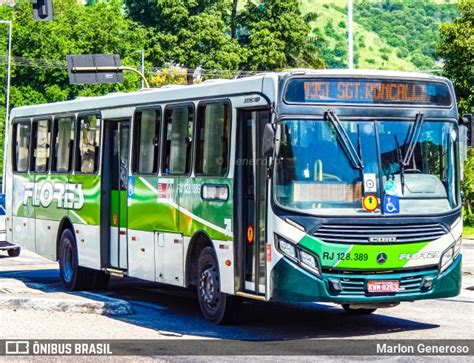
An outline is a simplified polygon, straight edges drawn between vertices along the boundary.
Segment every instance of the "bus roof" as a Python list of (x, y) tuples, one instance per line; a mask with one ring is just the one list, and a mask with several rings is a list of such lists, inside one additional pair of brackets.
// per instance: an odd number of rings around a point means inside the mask
[[(244, 78), (225, 80), (212, 80), (195, 85), (185, 86), (165, 86), (160, 88), (143, 90), (127, 93), (112, 93), (107, 95), (94, 97), (79, 97), (73, 100), (53, 103), (25, 106), (12, 109), (10, 119), (33, 117), (44, 115), (61, 114), (77, 112), (82, 112), (121, 107), (143, 106), (148, 104), (167, 103), (206, 97), (225, 97), (231, 95), (245, 95), (264, 91), (264, 80), (268, 80), (273, 83), (276, 89), (279, 79), (299, 75), (341, 77), (377, 77), (407, 79), (415, 79), (436, 80), (450, 83), (446, 78), (418, 72), (385, 71), (367, 70), (324, 69), (293, 69), (277, 73), (273, 72), (264, 73)], [(274, 98), (269, 94), (270, 99)]]

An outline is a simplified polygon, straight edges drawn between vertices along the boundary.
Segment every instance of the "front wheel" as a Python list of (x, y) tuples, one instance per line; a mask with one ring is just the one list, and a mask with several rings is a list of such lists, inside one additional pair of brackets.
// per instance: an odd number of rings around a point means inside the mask
[(16, 248), (10, 249), (7, 251), (8, 255), (8, 256), (13, 257), (18, 257), (20, 254), (21, 250), (22, 249), (18, 247)]
[(201, 253), (198, 262), (198, 281), (197, 292), (199, 303), (202, 313), (206, 319), (216, 324), (220, 324), (229, 323), (235, 320), (237, 316), (240, 301), (236, 297), (227, 295), (221, 291), (221, 284), (217, 259), (214, 250), (210, 247), (205, 247)]
[(94, 271), (80, 266), (78, 264), (78, 255), (76, 243), (73, 233), (68, 228), (62, 232), (59, 250), (59, 258), (60, 276), (66, 289), (73, 291), (74, 290), (82, 290), (92, 288), (91, 284), (94, 280)]
[(361, 308), (357, 309), (351, 308), (349, 304), (342, 304), (342, 306), (345, 311), (346, 312), (353, 315), (368, 315), (376, 311), (378, 309), (372, 308), (373, 309)]

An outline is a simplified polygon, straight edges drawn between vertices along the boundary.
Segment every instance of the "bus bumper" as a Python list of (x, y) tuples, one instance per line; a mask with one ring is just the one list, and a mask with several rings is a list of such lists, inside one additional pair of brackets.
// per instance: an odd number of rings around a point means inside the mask
[[(361, 274), (323, 273), (322, 279), (314, 276), (283, 258), (275, 265), (271, 275), (271, 299), (289, 302), (318, 302), (351, 303), (386, 303), (450, 297), (456, 296), (460, 293), (461, 285), (461, 274), (462, 258), (460, 254), (451, 265), (442, 274), (436, 269), (429, 270), (393, 273)], [(400, 285), (400, 291), (392, 294), (369, 294), (366, 290), (368, 280), (398, 280)], [(429, 288), (425, 287), (428, 283), (432, 282)]]
[(8, 250), (13, 249), (21, 247), (20, 246), (3, 241), (0, 240), (0, 251), (4, 250)]

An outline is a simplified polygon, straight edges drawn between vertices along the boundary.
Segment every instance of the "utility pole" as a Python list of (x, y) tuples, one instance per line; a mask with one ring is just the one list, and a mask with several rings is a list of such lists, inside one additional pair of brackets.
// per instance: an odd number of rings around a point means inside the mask
[[(144, 50), (142, 49), (143, 50), (138, 50), (136, 51), (140, 53), (140, 71), (143, 76), (144, 74), (145, 69), (144, 60)], [(145, 86), (144, 82), (144, 78), (141, 78), (141, 88), (142, 90)]]
[(12, 21), (8, 20), (0, 20), (0, 24), (8, 24), (8, 33), (7, 56), (7, 78), (6, 83), (5, 106), (5, 110), (3, 146), (3, 162), (2, 185), (2, 194), (5, 194), (5, 187), (6, 165), (6, 158), (7, 154), (6, 150), (7, 140), (8, 127), (9, 123), (9, 106), (11, 74), (11, 60), (12, 38)]
[(348, 67), (349, 69), (353, 69), (353, 2), (352, 0), (348, 0)]

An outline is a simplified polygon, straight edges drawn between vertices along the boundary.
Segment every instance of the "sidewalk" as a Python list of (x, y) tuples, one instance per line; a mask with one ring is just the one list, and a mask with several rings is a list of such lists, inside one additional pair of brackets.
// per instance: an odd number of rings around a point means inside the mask
[(108, 297), (103, 295), (87, 292), (77, 292), (71, 293), (57, 290), (57, 289), (45, 287), (46, 285), (20, 281), (14, 278), (0, 278), (0, 309), (26, 309), (46, 311), (55, 311), (77, 313), (97, 314), (104, 315), (125, 315), (132, 314), (132, 309), (129, 303), (123, 300)]

